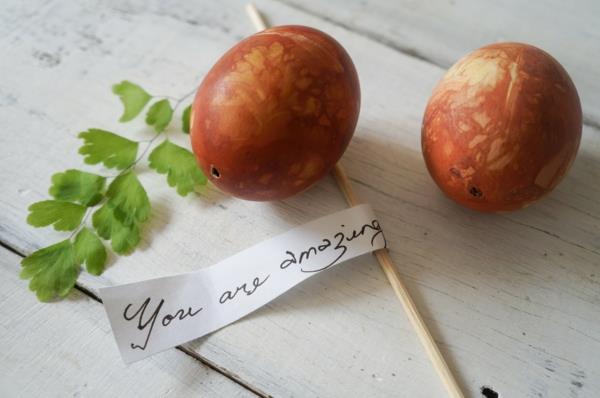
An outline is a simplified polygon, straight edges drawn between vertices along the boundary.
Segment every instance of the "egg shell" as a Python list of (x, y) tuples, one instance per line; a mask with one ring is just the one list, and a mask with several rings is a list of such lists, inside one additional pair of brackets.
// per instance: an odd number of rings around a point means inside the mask
[(422, 148), (427, 167), (436, 184), (451, 198), (460, 204), (476, 210), (491, 212), (513, 211), (529, 205), (554, 189), (563, 178), (574, 160), (580, 143), (582, 124), (581, 106), (576, 89), (565, 69), (549, 54), (533, 46), (519, 43), (498, 43), (481, 48), (467, 55), (452, 66), (435, 88), (425, 111), (422, 127)]
[(312, 28), (301, 26), (281, 26), (268, 29), (244, 39), (226, 53), (210, 70), (199, 87), (192, 109), (191, 124), (192, 147), (200, 165), (210, 180), (222, 190), (240, 198), (252, 200), (277, 200), (286, 198), (305, 190), (328, 173), (342, 155), (351, 139), (358, 119), (360, 104), (360, 91), (357, 73), (349, 56), (340, 44), (327, 34)]

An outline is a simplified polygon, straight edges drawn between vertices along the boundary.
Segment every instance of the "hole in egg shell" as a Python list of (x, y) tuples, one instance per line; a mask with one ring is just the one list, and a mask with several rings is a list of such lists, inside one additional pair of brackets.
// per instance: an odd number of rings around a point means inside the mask
[(474, 197), (477, 198), (479, 198), (483, 196), (483, 192), (477, 187), (473, 186), (471, 186), (469, 190), (469, 194)]
[(218, 179), (222, 176), (221, 175), (217, 168), (213, 165), (210, 166), (210, 171), (213, 178)]

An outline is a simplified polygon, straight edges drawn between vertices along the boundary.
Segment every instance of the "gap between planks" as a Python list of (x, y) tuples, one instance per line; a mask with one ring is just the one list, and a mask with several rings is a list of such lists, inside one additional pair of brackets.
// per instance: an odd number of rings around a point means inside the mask
[[(272, 398), (272, 396), (253, 386), (231, 371), (200, 355), (194, 351), (187, 348), (183, 345), (175, 346), (176, 349), (189, 356), (216, 372), (220, 374), (254, 394), (263, 398)], [(92, 291), (76, 283), (75, 288), (83, 294), (100, 304), (102, 304), (102, 300)], [(26, 257), (26, 255), (0, 239), (0, 246), (12, 253), (22, 258)]]

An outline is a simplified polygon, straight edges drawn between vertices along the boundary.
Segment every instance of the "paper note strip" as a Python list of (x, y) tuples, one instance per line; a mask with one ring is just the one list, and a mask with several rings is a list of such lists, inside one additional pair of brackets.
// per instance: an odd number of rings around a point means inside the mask
[(302, 281), (317, 273), (349, 259), (385, 247), (385, 239), (379, 223), (369, 205), (359, 205), (313, 221), (255, 245), (212, 266), (189, 273), (100, 289), (99, 293), (102, 299), (121, 354), (126, 363), (132, 362), (169, 348), (208, 334), (241, 318), (269, 302)]

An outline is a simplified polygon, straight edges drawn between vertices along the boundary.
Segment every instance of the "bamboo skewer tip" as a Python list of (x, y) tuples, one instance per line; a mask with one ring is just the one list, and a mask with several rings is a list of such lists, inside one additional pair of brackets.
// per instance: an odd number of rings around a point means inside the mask
[(265, 22), (259, 11), (253, 3), (248, 3), (245, 8), (248, 15), (256, 30), (259, 31), (265, 30), (267, 27)]

